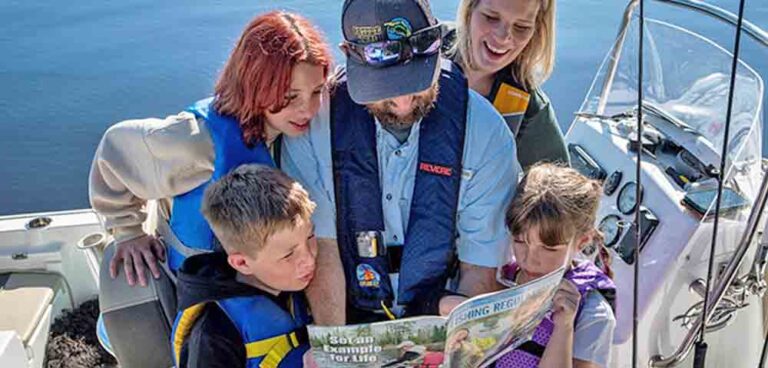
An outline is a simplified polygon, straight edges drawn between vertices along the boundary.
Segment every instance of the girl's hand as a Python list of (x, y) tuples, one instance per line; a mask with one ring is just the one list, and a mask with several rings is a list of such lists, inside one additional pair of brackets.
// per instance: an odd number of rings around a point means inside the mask
[(131, 286), (135, 286), (137, 279), (140, 286), (147, 286), (146, 273), (148, 267), (155, 280), (161, 276), (160, 269), (158, 262), (165, 262), (165, 248), (163, 242), (153, 236), (145, 235), (134, 239), (117, 244), (115, 253), (110, 263), (110, 274), (113, 279), (117, 277), (121, 261), (127, 282)]
[(569, 280), (563, 279), (560, 284), (553, 299), (552, 316), (552, 320), (556, 326), (573, 326), (575, 323), (575, 317), (579, 304), (581, 296), (576, 286)]

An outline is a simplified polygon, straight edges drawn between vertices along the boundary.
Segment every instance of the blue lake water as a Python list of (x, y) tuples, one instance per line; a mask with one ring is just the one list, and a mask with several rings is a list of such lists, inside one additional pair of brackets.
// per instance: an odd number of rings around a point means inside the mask
[[(64, 2), (48, 0), (25, 1), (5, 0), (0, 3), (0, 215), (17, 213), (84, 208), (88, 206), (87, 177), (92, 155), (104, 130), (113, 123), (125, 119), (173, 114), (199, 98), (209, 95), (219, 70), (243, 27), (255, 14), (272, 9), (283, 9), (303, 13), (323, 29), (330, 42), (337, 44), (341, 39), (340, 23), (341, 0), (220, 1), (182, 0), (87, 1), (79, 0)], [(544, 87), (553, 102), (562, 128), (566, 130), (579, 107), (604, 56), (612, 44), (627, 1), (623, 0), (559, 0), (557, 63), (554, 74)], [(689, 26), (695, 31), (710, 34), (724, 45), (732, 45), (733, 32), (701, 15)], [(768, 51), (745, 39), (742, 57), (763, 76), (768, 75)], [(763, 28), (768, 28), (768, 2), (748, 0), (746, 11), (747, 18)], [(458, 0), (432, 0), (433, 10), (440, 19), (454, 19)], [(675, 21), (680, 11), (648, 1), (647, 16)], [(738, 4), (736, 0), (709, 1), (736, 13)]]

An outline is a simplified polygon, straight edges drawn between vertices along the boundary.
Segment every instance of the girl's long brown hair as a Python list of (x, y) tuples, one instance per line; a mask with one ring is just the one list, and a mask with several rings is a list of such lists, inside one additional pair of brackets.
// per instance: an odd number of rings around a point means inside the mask
[(235, 118), (241, 125), (244, 143), (251, 145), (265, 137), (264, 115), (266, 111), (277, 113), (287, 105), (286, 94), (290, 87), (293, 67), (301, 61), (323, 66), (324, 76), (328, 76), (332, 61), (331, 52), (321, 33), (305, 18), (296, 14), (279, 11), (274, 11), (259, 16), (253, 19), (244, 30), (228, 60), (216, 84), (214, 107), (218, 113)]
[[(590, 233), (595, 244), (603, 244), (602, 234), (594, 226), (603, 188), (599, 182), (586, 177), (574, 169), (549, 163), (540, 163), (531, 167), (519, 185), (515, 196), (506, 213), (506, 224), (512, 235), (521, 234), (538, 225), (539, 237), (545, 244), (553, 245), (566, 243), (575, 237)], [(607, 252), (601, 249), (599, 255), (609, 277), (613, 275), (610, 266), (610, 258), (606, 259)]]

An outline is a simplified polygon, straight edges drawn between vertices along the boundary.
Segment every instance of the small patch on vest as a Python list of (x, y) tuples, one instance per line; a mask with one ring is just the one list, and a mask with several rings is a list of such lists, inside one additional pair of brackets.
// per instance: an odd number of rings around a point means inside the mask
[(522, 90), (505, 83), (502, 83), (498, 90), (497, 94), (494, 100), (493, 104), (499, 113), (505, 117), (522, 115), (526, 112), (530, 99), (530, 94)]
[(432, 174), (449, 177), (452, 176), (453, 171), (452, 168), (435, 164), (425, 163), (427, 162), (421, 162), (419, 165), (419, 170)]
[(380, 284), (380, 276), (370, 265), (362, 263), (358, 265), (356, 269), (356, 273), (359, 284), (361, 287), (378, 288)]

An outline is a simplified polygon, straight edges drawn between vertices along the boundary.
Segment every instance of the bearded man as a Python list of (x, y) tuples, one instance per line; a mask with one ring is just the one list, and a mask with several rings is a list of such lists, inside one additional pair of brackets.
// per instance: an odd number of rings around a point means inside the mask
[(513, 196), (520, 171), (514, 139), (503, 119), (486, 99), (470, 90), (460, 69), (440, 56), (441, 32), (426, 0), (345, 0), (341, 24), (345, 40), (341, 46), (347, 58), (346, 68), (310, 126), (309, 134), (285, 140), (282, 169), (306, 186), (317, 206), (314, 219), (319, 247), (316, 277), (308, 292), (316, 323), (327, 324), (361, 323), (409, 315), (439, 314), (442, 305), (456, 305), (450, 301), (457, 295), (471, 296), (496, 290), (495, 272), (508, 241), (504, 223), (504, 210)]

